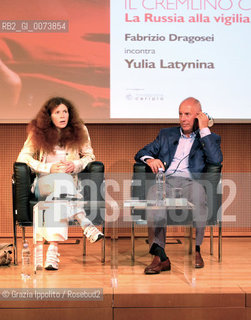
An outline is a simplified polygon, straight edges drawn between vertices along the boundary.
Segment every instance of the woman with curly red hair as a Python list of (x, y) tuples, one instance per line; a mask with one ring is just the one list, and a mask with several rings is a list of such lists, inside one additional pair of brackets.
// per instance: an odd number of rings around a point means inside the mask
[[(61, 97), (55, 97), (48, 100), (42, 107), (35, 118), (28, 124), (28, 137), (18, 157), (17, 161), (26, 163), (37, 174), (32, 189), (38, 199), (52, 200), (55, 186), (60, 188), (71, 185), (71, 194), (77, 194), (76, 188), (77, 178), (77, 174), (85, 168), (88, 163), (95, 160), (88, 131), (80, 118), (76, 109), (70, 101)], [(44, 214), (45, 224), (48, 228), (40, 228), (40, 236), (51, 242), (46, 255), (45, 269), (50, 270), (57, 270), (59, 260), (58, 245), (58, 241), (66, 240), (68, 236), (68, 230), (66, 221), (61, 219), (56, 227), (52, 227), (54, 213), (52, 209), (47, 209)], [(84, 211), (76, 209), (77, 211), (71, 214), (78, 220), (90, 242), (95, 242), (105, 236), (85, 217)], [(43, 246), (39, 244), (36, 249), (37, 263), (37, 267), (42, 267)]]

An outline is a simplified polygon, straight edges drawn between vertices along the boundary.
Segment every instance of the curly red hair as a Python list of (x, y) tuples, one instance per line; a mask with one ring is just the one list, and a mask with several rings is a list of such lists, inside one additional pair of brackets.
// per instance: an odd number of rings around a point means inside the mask
[[(54, 151), (54, 147), (58, 145), (61, 146), (79, 150), (88, 140), (87, 132), (83, 128), (84, 123), (80, 118), (78, 112), (72, 103), (68, 100), (64, 98), (60, 97), (53, 97), (46, 102), (39, 111), (35, 118), (29, 123), (28, 128), (28, 132), (31, 136), (32, 142), (37, 152), (42, 149), (42, 150), (48, 153), (52, 153)], [(51, 118), (51, 114), (55, 108), (59, 106), (60, 104), (64, 104), (67, 108), (69, 113), (69, 118), (67, 126), (59, 131), (52, 122)]]

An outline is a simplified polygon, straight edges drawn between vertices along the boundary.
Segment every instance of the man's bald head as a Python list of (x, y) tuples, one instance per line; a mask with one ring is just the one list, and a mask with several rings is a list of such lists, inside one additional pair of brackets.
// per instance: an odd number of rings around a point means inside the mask
[(187, 98), (181, 102), (179, 108), (184, 105), (185, 106), (189, 105), (193, 107), (196, 113), (197, 112), (201, 112), (202, 110), (200, 101), (192, 97), (189, 97)]

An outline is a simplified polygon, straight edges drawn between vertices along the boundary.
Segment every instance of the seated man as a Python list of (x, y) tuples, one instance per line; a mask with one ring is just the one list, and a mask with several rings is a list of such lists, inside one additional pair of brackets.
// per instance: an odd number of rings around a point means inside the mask
[[(220, 144), (221, 140), (220, 136), (210, 132), (208, 125), (209, 118), (202, 111), (200, 102), (194, 98), (190, 97), (181, 102), (179, 109), (179, 115), (180, 127), (174, 127), (162, 129), (155, 140), (143, 148), (136, 154), (135, 159), (138, 162), (144, 162), (151, 168), (152, 172), (156, 174), (159, 168), (164, 168), (166, 177), (167, 196), (172, 188), (182, 188), (182, 197), (187, 198), (189, 202), (193, 203), (195, 207), (194, 212), (194, 218), (196, 225), (196, 253), (195, 268), (201, 268), (205, 266), (200, 251), (200, 245), (202, 244), (207, 216), (207, 203), (205, 190), (203, 186), (197, 181), (204, 169), (206, 164), (220, 164), (223, 159)], [(165, 252), (166, 224), (162, 215), (161, 226), (160, 221), (156, 222), (156, 215), (152, 214), (148, 211), (148, 232), (150, 251), (154, 258), (151, 264), (145, 268), (145, 274), (154, 274), (171, 269), (171, 264)], [(154, 190), (150, 191), (147, 197), (154, 198)]]

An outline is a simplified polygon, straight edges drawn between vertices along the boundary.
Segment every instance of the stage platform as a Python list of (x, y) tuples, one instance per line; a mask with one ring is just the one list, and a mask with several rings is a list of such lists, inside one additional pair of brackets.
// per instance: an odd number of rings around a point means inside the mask
[[(17, 288), (28, 291), (38, 289), (53, 289), (58, 290), (79, 288), (84, 289), (102, 289), (103, 297), (100, 301), (85, 301), (69, 300), (49, 301), (45, 299), (39, 300), (19, 301), (15, 298), (7, 300), (0, 296), (0, 320), (24, 320), (39, 319), (63, 320), (68, 319), (113, 320), (139, 320), (143, 319), (170, 320), (213, 320), (224, 319), (251, 320), (251, 238), (223, 238), (223, 258), (221, 264), (217, 260), (217, 240), (214, 245), (215, 252), (212, 257), (209, 252), (209, 238), (205, 239), (202, 248), (202, 252), (205, 263), (204, 269), (193, 269), (193, 256), (187, 254), (186, 240), (180, 237), (181, 245), (174, 240), (167, 246), (167, 252), (172, 264), (172, 270), (156, 275), (144, 275), (143, 270), (151, 261), (151, 257), (147, 252), (148, 248), (144, 238), (136, 238), (136, 256), (135, 263), (131, 264), (130, 250), (131, 244), (129, 238), (121, 238), (114, 240), (106, 238), (106, 261), (103, 265), (100, 260), (101, 243), (87, 245), (87, 255), (83, 260), (82, 251), (82, 241), (78, 244), (63, 244), (59, 246), (60, 252), (60, 267), (58, 271), (41, 271), (31, 280), (25, 283), (21, 278), (21, 265), (6, 267), (0, 267), (0, 276), (1, 288), (5, 289), (4, 295), (12, 294), (11, 290)], [(19, 263), (21, 256), (21, 238), (18, 242), (19, 256)], [(12, 239), (0, 239), (0, 242), (8, 242)]]

